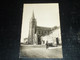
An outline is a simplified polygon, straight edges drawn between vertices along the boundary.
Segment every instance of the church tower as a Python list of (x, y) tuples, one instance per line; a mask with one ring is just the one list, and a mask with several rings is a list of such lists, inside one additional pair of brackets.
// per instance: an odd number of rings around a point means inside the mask
[(29, 31), (28, 40), (28, 44), (34, 44), (35, 43), (35, 39), (36, 29), (37, 23), (34, 15), (34, 11), (31, 18), (31, 19), (29, 23)]

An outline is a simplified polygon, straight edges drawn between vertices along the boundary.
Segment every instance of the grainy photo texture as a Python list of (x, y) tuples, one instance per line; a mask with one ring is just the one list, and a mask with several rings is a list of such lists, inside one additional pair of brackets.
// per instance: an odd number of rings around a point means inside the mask
[(20, 58), (25, 58), (23, 57), (28, 58), (63, 58), (62, 51), (62, 43), (61, 36), (60, 21), (59, 6), (59, 4), (57, 3), (43, 3), (39, 4), (41, 3), (37, 4), (37, 3), (35, 4), (24, 4), (23, 6), (23, 10), (22, 25), (21, 35), (20, 48)]

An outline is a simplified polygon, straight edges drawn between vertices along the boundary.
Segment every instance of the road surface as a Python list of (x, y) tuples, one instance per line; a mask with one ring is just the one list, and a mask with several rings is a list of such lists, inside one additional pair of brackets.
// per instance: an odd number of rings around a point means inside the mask
[(34, 46), (30, 45), (21, 45), (20, 50), (20, 57), (23, 58), (23, 57), (30, 58), (63, 58), (62, 53), (62, 47), (61, 46), (55, 47), (49, 47), (47, 50), (45, 45), (43, 46), (39, 45), (35, 46), (37, 45)]

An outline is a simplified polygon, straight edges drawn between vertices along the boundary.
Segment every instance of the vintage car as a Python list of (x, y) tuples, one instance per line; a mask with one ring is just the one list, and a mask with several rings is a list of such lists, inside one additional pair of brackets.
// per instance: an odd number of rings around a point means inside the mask
[(47, 47), (57, 47), (57, 45), (55, 41), (47, 41), (46, 44)]

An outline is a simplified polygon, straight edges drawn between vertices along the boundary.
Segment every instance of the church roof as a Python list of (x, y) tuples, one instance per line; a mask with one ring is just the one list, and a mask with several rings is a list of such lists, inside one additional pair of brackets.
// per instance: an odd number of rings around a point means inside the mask
[(47, 27), (37, 26), (37, 29), (47, 30), (51, 30), (51, 27)]

